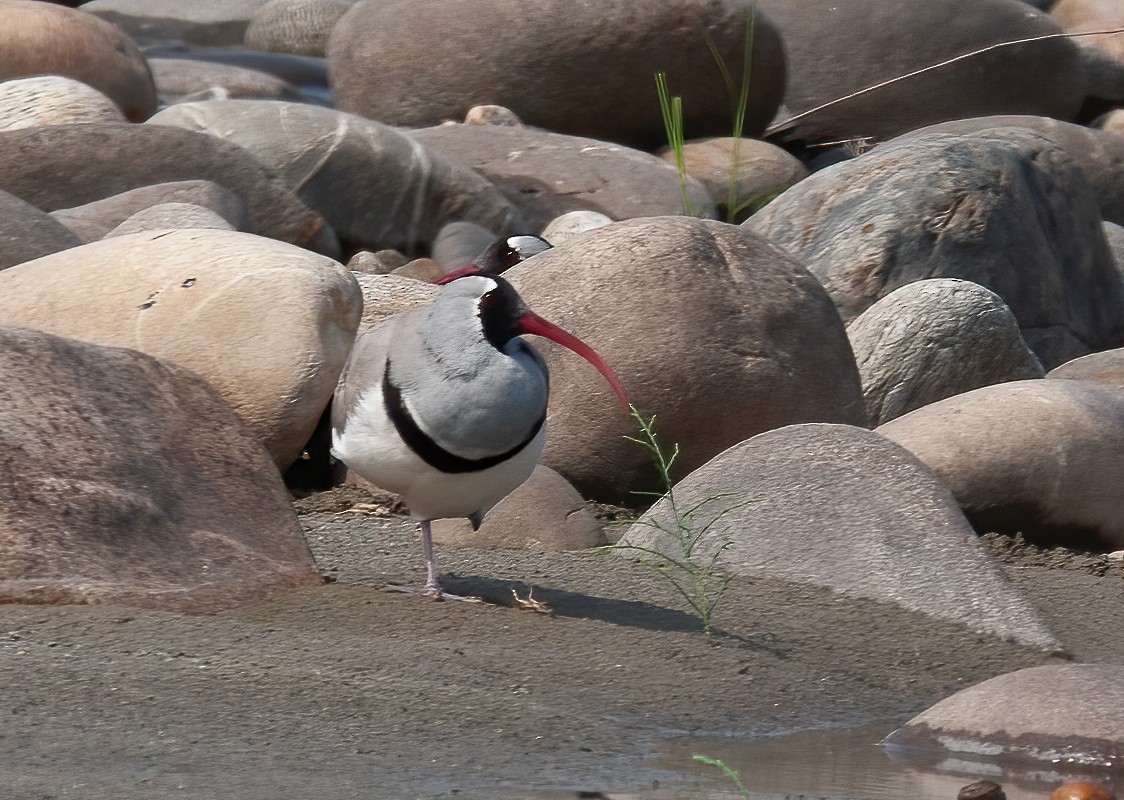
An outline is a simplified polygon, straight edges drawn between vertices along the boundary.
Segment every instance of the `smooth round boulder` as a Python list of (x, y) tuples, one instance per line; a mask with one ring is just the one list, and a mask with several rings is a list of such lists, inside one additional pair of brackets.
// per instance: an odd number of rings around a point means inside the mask
[(434, 542), (442, 547), (485, 549), (527, 549), (543, 551), (565, 551), (586, 549), (606, 544), (601, 525), (579, 493), (556, 472), (540, 463), (526, 481), (491, 509), (477, 531), (466, 519), (442, 519), (433, 521), (432, 527)]
[(432, 248), (432, 258), (447, 272), (471, 264), (498, 238), (495, 233), (472, 222), (454, 221), (443, 226), (434, 240)]
[[(991, 49), (919, 74), (910, 73), (997, 43), (1062, 33), (1062, 28), (1045, 13), (1035, 11), (1019, 0), (853, 0), (842, 4), (832, 0), (760, 0), (759, 7), (775, 22), (785, 43), (789, 64), (789, 77), (783, 103), (789, 116), (770, 127), (770, 131), (801, 140), (884, 139), (940, 121), (990, 114), (1035, 114), (1069, 120), (1079, 109), (1085, 96), (1086, 76), (1076, 44), (1062, 37)], [(910, 76), (840, 102), (853, 93), (904, 76)]]
[[(653, 551), (673, 560), (703, 565), (716, 556), (716, 570), (731, 574), (773, 578), (825, 587), (844, 595), (879, 600), (965, 626), (980, 633), (1052, 651), (1062, 649), (1029, 600), (1015, 589), (988, 553), (937, 476), (902, 447), (873, 432), (847, 425), (803, 424), (767, 431), (723, 451), (672, 487), (675, 513), (666, 494), (631, 526), (615, 547), (618, 554), (655, 563)], [(691, 554), (683, 545), (693, 541)]]
[(163, 203), (141, 210), (129, 217), (107, 234), (106, 238), (155, 230), (174, 229), (199, 229), (234, 230), (233, 226), (221, 216), (207, 208), (189, 203)]
[[(743, 220), (774, 197), (807, 176), (809, 171), (798, 159), (776, 145), (753, 139), (735, 139), (731, 137), (716, 137), (710, 139), (687, 142), (682, 149), (686, 172), (706, 188), (715, 204), (721, 207), (723, 217)], [(656, 154), (668, 163), (676, 164), (676, 156), (674, 150), (664, 149)]]
[(119, 106), (101, 92), (82, 82), (59, 75), (47, 75), (28, 78), (0, 80), (0, 130), (10, 130), (46, 125), (95, 122), (122, 122), (126, 120)]
[(1018, 129), (1027, 129), (1046, 137), (1065, 151), (1079, 168), (1094, 191), (1103, 219), (1124, 225), (1124, 179), (1119, 166), (1124, 163), (1124, 136), (1046, 117), (1026, 115), (998, 115), (945, 122), (916, 131), (899, 138), (909, 138), (925, 136), (931, 133), (949, 133), (963, 135), (978, 135), (996, 139), (1011, 138), (1017, 141), (1024, 134)]
[[(639, 217), (681, 214), (685, 212), (677, 169), (652, 155), (617, 144), (534, 129), (463, 125), (446, 125), (408, 132), (410, 137), (430, 149), (469, 167), (492, 182), (521, 211), (526, 225), (520, 233), (540, 233), (553, 218), (571, 211), (595, 211), (617, 220)], [(694, 213), (713, 216), (713, 204), (707, 191), (695, 178), (687, 177), (688, 200)]]
[(132, 348), (192, 370), (210, 381), (257, 435), (282, 470), (299, 457), (332, 394), (355, 335), (361, 312), (361, 294), (352, 276), (338, 263), (300, 248), (250, 234), (215, 230), (166, 230), (109, 238), (0, 271), (0, 324), (31, 327), (97, 344)]
[(63, 224), (85, 243), (103, 238), (127, 219), (150, 207), (167, 204), (188, 204), (208, 209), (229, 223), (232, 229), (254, 233), (245, 204), (238, 195), (214, 181), (194, 180), (190, 181), (177, 181), (144, 186), (76, 207), (60, 209), (51, 212), (51, 216)]
[(322, 583), (278, 472), (262, 446), (213, 387), (192, 372), (132, 350), (104, 347), (22, 328), (0, 327), (0, 482), (5, 488), (0, 494), (0, 602), (47, 603), (119, 603), (195, 613), (215, 611), (283, 589), (315, 586)]
[(65, 76), (89, 85), (114, 101), (128, 120), (141, 122), (155, 112), (157, 103), (154, 85), (146, 60), (135, 43), (119, 29), (83, 9), (79, 10), (32, 0), (0, 0), (0, 16), (4, 23), (0, 28), (0, 80), (52, 74)]
[(1014, 315), (997, 295), (974, 282), (951, 279), (932, 279), (910, 283), (889, 293), (857, 317), (846, 329), (862, 379), (867, 412), (872, 425), (878, 425), (925, 405), (986, 385), (1045, 376), (1041, 365), (1024, 340)]
[(1118, 388), (1124, 391), (1124, 348), (1094, 353), (1069, 361), (1050, 371), (1045, 377), (1051, 379), (1088, 381)]
[[(684, 475), (727, 447), (765, 430), (805, 420), (865, 424), (860, 380), (841, 320), (822, 287), (802, 266), (777, 247), (735, 225), (684, 217), (660, 217), (625, 221), (599, 228), (545, 251), (504, 273), (534, 311), (588, 342), (619, 375), (634, 407), (657, 416), (663, 441), (681, 446), (676, 475)], [(624, 437), (636, 434), (636, 422), (618, 405), (607, 383), (587, 362), (551, 342), (535, 340), (551, 371), (551, 392), (547, 443), (542, 462), (564, 475), (585, 497), (636, 503), (629, 490), (651, 487), (654, 477), (648, 452)]]
[(887, 749), (913, 751), (935, 751), (962, 763), (975, 761), (982, 770), (993, 769), (996, 762), (1006, 766), (1036, 765), (1039, 769), (1057, 769), (1060, 761), (1072, 769), (1117, 765), (1124, 757), (1124, 666), (1116, 664), (1055, 664), (1012, 671), (964, 689), (935, 704), (886, 737), (881, 744)]
[(1074, 40), (1079, 46), (1096, 49), (1124, 65), (1124, 32), (1118, 30), (1124, 28), (1124, 8), (1114, 0), (1059, 0), (1050, 9), (1050, 15), (1069, 33), (1080, 34), (1098, 31), (1118, 31), (1113, 33), (1085, 36), (1075, 36)]
[(42, 256), (80, 245), (82, 241), (61, 223), (45, 212), (0, 189), (0, 270)]
[[(730, 73), (740, 80), (752, 4), (746, 0), (670, 0), (658, 3), (606, 0), (578, 11), (568, 0), (364, 0), (356, 4), (335, 26), (326, 52), (337, 107), (395, 126), (421, 127), (464, 118), (470, 107), (494, 103), (512, 110), (525, 124), (553, 131), (647, 148), (666, 143), (654, 75), (665, 71), (672, 94), (682, 96), (684, 127), (689, 137), (726, 135), (732, 130), (733, 114), (728, 91), (708, 44), (708, 37)], [(758, 4), (753, 26), (750, 92), (745, 131), (750, 137), (761, 132), (777, 110), (785, 82), (784, 48), (771, 22)]]
[(194, 59), (161, 57), (149, 59), (158, 95), (163, 106), (205, 99), (265, 99), (300, 100), (300, 91), (284, 80), (269, 73), (237, 66)]
[(469, 221), (502, 233), (513, 232), (523, 224), (514, 206), (489, 182), (473, 171), (387, 126), (350, 114), (310, 105), (269, 101), (233, 100), (181, 104), (161, 111), (149, 122), (153, 126), (173, 126), (222, 140), (249, 152), (311, 208), (321, 214), (349, 246), (370, 249), (394, 248), (409, 252), (427, 248), (442, 226), (452, 220)]
[(877, 431), (911, 451), (938, 474), (979, 532), (1023, 533), (1029, 539), (1050, 545), (1124, 549), (1124, 443), (1124, 388), (1074, 380), (1028, 380), (988, 386), (928, 405), (878, 427)]
[[(237, 194), (245, 204), (256, 233), (311, 249), (321, 248), (326, 228), (323, 218), (302, 203), (247, 150), (209, 135), (168, 126), (97, 123), (0, 131), (0, 187), (46, 211), (70, 208), (143, 186), (186, 180), (212, 180)], [(66, 179), (43, 179), (45, 171)]]
[(1066, 150), (1034, 131), (1005, 129), (1001, 135), (934, 133), (899, 138), (852, 160), (818, 171), (781, 195), (743, 224), (799, 258), (821, 280), (847, 323), (897, 287), (925, 278), (958, 278), (978, 283), (999, 295), (1019, 321), (1024, 339), (1047, 369), (1090, 351), (1124, 345), (1124, 284), (1105, 241), (1096, 199), (1084, 176)]
[(556, 217), (545, 226), (541, 234), (542, 238), (554, 245), (558, 244), (581, 235), (588, 231), (596, 229), (612, 223), (612, 219), (606, 215), (595, 211), (580, 210), (567, 212)]
[(348, 10), (352, 4), (343, 0), (271, 0), (257, 9), (250, 21), (243, 40), (246, 47), (255, 50), (321, 57), (325, 55), (328, 38), (335, 24)]

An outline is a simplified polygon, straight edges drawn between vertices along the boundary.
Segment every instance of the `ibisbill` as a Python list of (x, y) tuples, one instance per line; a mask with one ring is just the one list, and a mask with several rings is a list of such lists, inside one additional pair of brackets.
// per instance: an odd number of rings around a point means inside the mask
[(432, 304), (388, 318), (358, 338), (335, 393), (332, 416), (332, 454), (347, 467), (384, 490), (397, 493), (420, 523), (428, 578), (421, 592), (439, 598), (444, 597), (433, 552), (431, 520), (467, 517), (477, 529), (487, 511), (531, 476), (545, 445), (549, 376), (545, 362), (522, 335), (543, 336), (569, 349), (592, 364), (607, 380), (625, 410), (629, 404), (619, 378), (597, 353), (578, 338), (532, 312), (507, 279), (469, 266), (439, 280), (445, 286)]

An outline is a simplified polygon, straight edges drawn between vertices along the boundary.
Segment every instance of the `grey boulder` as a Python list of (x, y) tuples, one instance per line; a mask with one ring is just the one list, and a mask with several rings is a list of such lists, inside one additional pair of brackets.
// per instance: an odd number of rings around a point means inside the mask
[(0, 189), (0, 270), (42, 256), (82, 244), (81, 240), (65, 226), (45, 212)]
[(901, 138), (854, 159), (825, 169), (798, 183), (743, 224), (788, 250), (820, 279), (848, 323), (893, 289), (923, 278), (962, 278), (982, 285), (999, 295), (1018, 319), (1025, 339), (1047, 369), (1079, 355), (1124, 343), (1124, 282), (1116, 269), (1104, 237), (1099, 209), (1090, 187), (1071, 156), (1045, 136), (1027, 131), (1004, 131), (1004, 135), (934, 133)]
[(984, 548), (951, 496), (934, 474), (906, 450), (874, 432), (845, 425), (802, 424), (762, 433), (721, 453), (672, 487), (676, 513), (667, 497), (654, 504), (618, 543), (619, 553), (651, 559), (650, 550), (681, 561), (686, 556), (676, 529), (684, 524), (686, 535), (699, 537), (693, 559), (702, 564), (717, 552), (716, 570), (754, 577), (770, 577), (828, 587), (840, 594), (875, 599), (966, 626), (977, 632), (1053, 651), (1062, 649), (1029, 601), (1012, 586)]
[(976, 283), (954, 279), (929, 279), (906, 284), (877, 301), (846, 328), (862, 379), (867, 411), (871, 424), (878, 425), (927, 404), (980, 387), (1008, 381), (1041, 378), (1045, 371), (1022, 337), (1017, 321), (1000, 297)]

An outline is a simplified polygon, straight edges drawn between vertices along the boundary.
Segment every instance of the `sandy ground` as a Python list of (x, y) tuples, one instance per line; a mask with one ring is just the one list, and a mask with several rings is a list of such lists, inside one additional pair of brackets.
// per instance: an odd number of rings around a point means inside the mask
[[(441, 568), (455, 588), (503, 600), (513, 587), (551, 605), (553, 617), (493, 604), (440, 603), (382, 590), (388, 582), (419, 582), (423, 574), (418, 536), (409, 520), (338, 511), (329, 494), (297, 504), (318, 562), (334, 582), (210, 616), (188, 616), (112, 606), (0, 606), (0, 681), (4, 694), (0, 755), (6, 798), (322, 798), (526, 798), (538, 790), (560, 790), (556, 796), (674, 784), (675, 776), (657, 770), (651, 757), (662, 741), (685, 733), (747, 736), (810, 727), (883, 723), (887, 730), (957, 689), (1005, 671), (1059, 659), (1024, 647), (997, 641), (885, 604), (842, 598), (824, 590), (768, 580), (735, 580), (716, 614), (722, 633), (709, 643), (667, 584), (649, 570), (614, 554), (441, 551)], [(993, 536), (992, 545), (1011, 577), (1030, 595), (1076, 660), (1124, 662), (1124, 568), (1102, 557), (1036, 549)]]

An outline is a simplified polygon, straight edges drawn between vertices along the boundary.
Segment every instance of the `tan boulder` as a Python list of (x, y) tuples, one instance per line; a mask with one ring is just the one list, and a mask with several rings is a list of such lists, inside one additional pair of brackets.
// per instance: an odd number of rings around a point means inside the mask
[(244, 42), (248, 49), (320, 57), (324, 57), (328, 38), (334, 25), (353, 4), (344, 0), (271, 0), (255, 11), (246, 30)]
[(1031, 538), (1051, 545), (1124, 547), (1124, 422), (1124, 389), (1085, 381), (1044, 379), (1012, 382), (985, 387), (928, 405), (880, 426), (876, 431), (904, 446), (939, 475), (979, 531), (1021, 532)]
[(131, 350), (102, 347), (23, 328), (0, 327), (0, 487), (0, 602), (57, 603), (111, 602), (194, 612), (216, 610), (284, 588), (318, 585), (321, 581), (280, 477), (259, 441), (208, 383), (189, 371)]
[(111, 24), (85, 11), (31, 0), (0, 0), (0, 80), (49, 74), (62, 75), (88, 84), (113, 100), (129, 120), (140, 122), (156, 111), (156, 94), (147, 62), (137, 46), (127, 35)]
[(167, 230), (114, 237), (0, 271), (0, 324), (32, 327), (98, 344), (132, 348), (185, 367), (208, 379), (261, 439), (279, 467), (284, 468), (299, 456), (333, 391), (351, 345), (361, 314), (361, 294), (350, 274), (338, 263), (300, 248), (249, 234), (215, 230)]
[(1124, 390), (1124, 347), (1090, 354), (1067, 362), (1050, 371), (1045, 377), (1049, 379), (1061, 379), (1087, 381), (1112, 386)]
[[(533, 310), (594, 346), (621, 378), (634, 406), (656, 416), (666, 445), (680, 444), (679, 475), (685, 474), (728, 447), (765, 430), (798, 422), (817, 421), (865, 424), (865, 414), (858, 372), (842, 323), (825, 290), (804, 267), (774, 245), (738, 226), (686, 217), (659, 217), (618, 222), (592, 231), (539, 254), (505, 273)], [(587, 498), (629, 500), (629, 490), (653, 477), (647, 452), (623, 437), (636, 434), (635, 422), (619, 407), (607, 383), (582, 359), (544, 340), (533, 340), (552, 370), (549, 433), (543, 461), (572, 482)]]
[(580, 550), (605, 544), (605, 538), (601, 525), (579, 493), (557, 472), (540, 464), (526, 481), (491, 509), (476, 532), (466, 519), (443, 519), (434, 521), (432, 527), (435, 542), (442, 547), (485, 549), (525, 549), (555, 551)]

